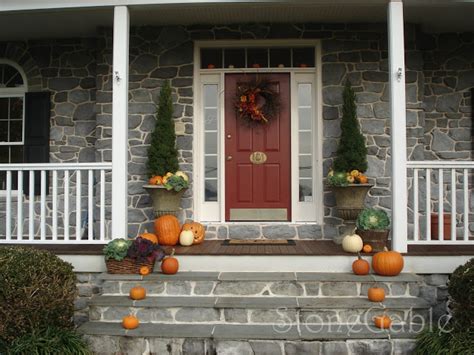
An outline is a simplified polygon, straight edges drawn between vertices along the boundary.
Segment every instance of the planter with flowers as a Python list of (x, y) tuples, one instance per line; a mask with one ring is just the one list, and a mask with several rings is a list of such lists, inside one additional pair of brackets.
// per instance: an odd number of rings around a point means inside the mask
[(345, 220), (352, 221), (356, 219), (358, 215), (364, 208), (365, 197), (372, 186), (368, 182), (368, 178), (364, 173), (367, 169), (367, 149), (365, 144), (365, 140), (360, 130), (356, 111), (355, 94), (349, 82), (347, 82), (343, 93), (344, 104), (343, 105), (343, 115), (341, 123), (341, 137), (332, 170), (328, 173), (327, 182), (335, 194), (337, 208), (339, 216)]
[(173, 108), (171, 94), (171, 88), (168, 80), (162, 88), (160, 94), (155, 128), (152, 133), (148, 155), (147, 167), (149, 176), (148, 184), (144, 186), (145, 190), (149, 193), (153, 201), (153, 207), (157, 217), (166, 214), (174, 214), (179, 210), (181, 199), (189, 184), (188, 176), (183, 172), (179, 171), (178, 156), (178, 152), (176, 148), (176, 141), (175, 128), (173, 118)]
[(364, 244), (369, 244), (375, 252), (383, 251), (387, 245), (389, 232), (390, 220), (386, 212), (382, 210), (373, 208), (365, 208), (358, 216), (356, 223), (356, 232), (362, 239)]
[(152, 271), (156, 261), (160, 261), (164, 258), (164, 253), (161, 247), (157, 244), (147, 239), (138, 236), (135, 240), (118, 239), (114, 239), (105, 246), (103, 250), (105, 257), (106, 266), (109, 273), (116, 274), (140, 274), (140, 268), (145, 267)]

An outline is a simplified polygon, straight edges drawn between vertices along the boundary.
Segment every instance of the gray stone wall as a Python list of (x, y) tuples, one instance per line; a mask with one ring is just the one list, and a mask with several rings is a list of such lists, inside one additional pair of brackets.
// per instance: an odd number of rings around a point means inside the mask
[(89, 319), (89, 307), (88, 302), (92, 297), (100, 294), (102, 290), (102, 279), (99, 277), (101, 273), (76, 273), (77, 283), (76, 282), (77, 291), (77, 295), (76, 299), (74, 303), (74, 323), (78, 326), (88, 321)]

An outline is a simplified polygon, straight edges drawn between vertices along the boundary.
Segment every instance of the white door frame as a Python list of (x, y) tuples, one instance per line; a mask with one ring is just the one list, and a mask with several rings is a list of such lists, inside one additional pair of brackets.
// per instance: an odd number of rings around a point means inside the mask
[[(324, 212), (323, 199), (322, 149), (323, 145), (321, 59), (321, 48), (319, 40), (217, 40), (213, 41), (194, 41), (194, 90), (193, 178), (193, 197), (194, 219), (198, 221), (209, 223), (243, 223), (248, 224), (253, 222), (225, 222), (225, 157), (223, 153), (225, 145), (224, 118), (224, 103), (223, 94), (225, 73), (290, 73), (291, 109), (291, 117), (298, 117), (297, 96), (297, 86), (299, 82), (308, 82), (312, 84), (313, 108), (313, 202), (299, 202), (298, 195), (299, 188), (298, 151), (298, 130), (297, 119), (292, 119), (291, 126), (291, 189), (292, 221), (279, 223), (313, 223), (322, 224)], [(315, 68), (245, 68), (201, 69), (200, 52), (201, 48), (219, 48), (278, 47), (309, 47), (315, 47)], [(204, 202), (204, 179), (203, 138), (202, 85), (211, 83), (218, 85), (221, 98), (218, 102), (218, 114), (219, 146), (217, 150), (218, 154), (218, 202)]]

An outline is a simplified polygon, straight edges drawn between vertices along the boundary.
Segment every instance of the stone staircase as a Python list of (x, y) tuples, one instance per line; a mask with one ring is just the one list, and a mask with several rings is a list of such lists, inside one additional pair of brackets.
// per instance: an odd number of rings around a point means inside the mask
[[(92, 298), (89, 304), (89, 321), (78, 328), (85, 334), (95, 353), (156, 354), (348, 354), (408, 354), (414, 345), (413, 338), (430, 317), (430, 307), (427, 301), (419, 297), (422, 279), (415, 274), (402, 274), (396, 277), (383, 277), (375, 275), (359, 276), (347, 273), (295, 273), (184, 272), (174, 275), (152, 274), (143, 278), (138, 275), (102, 275), (103, 283), (102, 295)], [(375, 284), (385, 289), (387, 297), (383, 303), (373, 303), (366, 300), (367, 288)], [(381, 330), (372, 326), (372, 316), (385, 313), (390, 315), (395, 323), (391, 330)], [(139, 301), (129, 300), (128, 295), (130, 288), (140, 284), (148, 290), (146, 299)], [(134, 330), (124, 330), (121, 325), (122, 317), (133, 313), (140, 319), (140, 326)]]

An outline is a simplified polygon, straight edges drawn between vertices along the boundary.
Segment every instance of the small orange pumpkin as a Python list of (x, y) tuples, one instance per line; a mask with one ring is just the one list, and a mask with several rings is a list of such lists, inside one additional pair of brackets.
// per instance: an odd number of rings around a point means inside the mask
[(138, 236), (144, 239), (150, 240), (152, 243), (156, 244), (158, 243), (158, 239), (156, 235), (152, 233), (150, 233), (145, 229), (144, 233)]
[(194, 235), (194, 239), (193, 244), (200, 244), (204, 241), (205, 235), (205, 227), (201, 224), (197, 222), (192, 222), (188, 223), (185, 223), (182, 228), (182, 231), (188, 231), (186, 230), (192, 231)]
[(373, 250), (372, 246), (369, 244), (365, 244), (363, 247), (362, 251), (365, 253), (371, 253)]
[(383, 288), (379, 287), (372, 287), (368, 289), (368, 297), (369, 301), (374, 302), (383, 302), (385, 298), (385, 292)]
[(387, 276), (395, 276), (399, 274), (402, 270), (404, 266), (404, 262), (403, 258), (401, 254), (395, 251), (390, 251), (385, 247), (383, 251), (376, 253), (372, 258), (372, 267), (375, 272), (380, 275)]
[(366, 275), (368, 274), (370, 270), (370, 267), (369, 262), (361, 258), (361, 256), (359, 255), (357, 260), (354, 261), (352, 265), (352, 269), (355, 275)]
[(179, 264), (178, 260), (174, 257), (175, 249), (173, 249), (170, 255), (164, 258), (161, 264), (161, 269), (164, 274), (176, 274), (179, 268)]
[(150, 274), (150, 268), (147, 266), (141, 266), (139, 270), (140, 275), (145, 276), (149, 274)]
[(136, 317), (132, 315), (128, 315), (123, 318), (122, 323), (123, 328), (128, 329), (136, 329), (139, 325), (139, 321)]
[(367, 184), (368, 182), (368, 177), (366, 175), (360, 174), (357, 178), (360, 184)]
[(131, 288), (129, 293), (129, 297), (134, 300), (141, 300), (145, 298), (146, 296), (146, 289), (140, 286), (136, 286), (136, 287)]
[(155, 233), (158, 238), (158, 244), (168, 246), (173, 246), (177, 244), (179, 240), (179, 235), (181, 231), (178, 219), (172, 215), (163, 215), (154, 221)]
[(148, 183), (151, 185), (162, 185), (163, 183), (163, 178), (160, 176), (153, 176), (149, 179)]
[(380, 316), (375, 316), (373, 319), (374, 323), (376, 327), (382, 329), (386, 329), (390, 328), (392, 322), (390, 317), (386, 315), (382, 315)]

